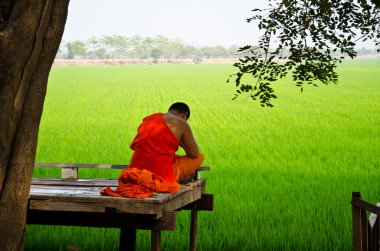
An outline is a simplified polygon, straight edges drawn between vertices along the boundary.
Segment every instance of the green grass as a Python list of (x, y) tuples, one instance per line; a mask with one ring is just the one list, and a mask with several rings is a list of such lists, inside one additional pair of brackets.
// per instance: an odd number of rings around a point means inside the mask
[[(40, 130), (36, 160), (40, 162), (59, 162), (127, 164), (132, 153), (129, 145), (142, 118), (153, 112), (165, 111), (172, 102), (183, 101), (190, 105), (192, 113), (189, 123), (205, 157), (204, 165), (211, 166), (211, 171), (202, 175), (208, 178), (207, 192), (215, 194), (215, 211), (200, 213), (198, 229), (198, 250), (348, 250), (352, 249), (351, 232), (351, 191), (360, 191), (365, 199), (374, 202), (380, 201), (380, 60), (348, 61), (339, 67), (340, 83), (335, 86), (306, 87), (303, 93), (289, 81), (282, 81), (274, 86), (279, 99), (274, 102), (274, 109), (260, 108), (257, 104), (243, 98), (231, 102), (235, 88), (225, 82), (228, 76), (236, 71), (229, 65), (140, 65), (85, 67), (54, 67), (51, 73)], [(118, 250), (118, 230), (111, 229), (35, 226), (27, 226), (26, 250), (66, 250), (70, 245), (82, 250)], [(162, 250), (187, 250), (189, 212), (179, 212), (176, 232), (164, 232), (162, 240)], [(87, 170), (80, 173), (80, 177), (118, 177), (118, 171)], [(149, 250), (149, 232), (139, 231), (137, 244), (140, 250)], [(46, 177), (59, 176), (58, 170), (36, 168), (35, 177)]]

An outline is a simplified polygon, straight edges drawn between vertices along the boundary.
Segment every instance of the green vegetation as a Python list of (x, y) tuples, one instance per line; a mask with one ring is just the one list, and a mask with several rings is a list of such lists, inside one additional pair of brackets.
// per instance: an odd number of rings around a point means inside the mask
[(110, 35), (112, 36), (92, 37), (86, 41), (81, 41), (61, 42), (59, 51), (56, 58), (63, 59), (118, 59), (141, 60), (151, 60), (155, 62), (159, 60), (186, 59), (192, 59), (197, 63), (203, 59), (216, 58), (237, 58), (238, 45), (231, 45), (226, 48), (220, 45), (214, 46), (202, 46), (202, 47), (191, 45), (178, 38), (176, 39), (171, 39), (161, 35), (153, 37), (144, 37), (137, 35), (131, 37), (127, 37), (120, 35)]
[[(37, 162), (110, 163), (127, 164), (131, 155), (129, 145), (142, 118), (149, 113), (164, 111), (173, 101), (185, 101), (193, 108), (190, 123), (201, 150), (206, 156), (204, 165), (211, 166), (211, 171), (202, 175), (208, 178), (207, 192), (215, 194), (215, 212), (200, 212), (198, 244), (199, 250), (351, 250), (351, 191), (360, 191), (365, 199), (374, 202), (380, 201), (380, 70), (380, 60), (364, 61), (346, 61), (338, 69), (340, 76), (340, 84), (336, 86), (306, 87), (301, 95), (299, 88), (277, 82), (274, 86), (279, 99), (274, 102), (275, 108), (260, 108), (259, 104), (243, 98), (231, 101), (235, 88), (225, 83), (227, 76), (235, 70), (229, 65), (138, 65), (98, 67), (55, 67), (51, 74), (39, 136)], [(81, 250), (118, 250), (119, 230), (107, 229), (36, 226), (27, 226), (26, 250), (66, 250), (68, 246), (77, 247)], [(163, 250), (187, 250), (189, 212), (179, 212), (176, 232), (164, 232), (162, 240)], [(118, 177), (118, 171), (87, 170), (80, 173), (80, 177)], [(142, 250), (149, 250), (149, 235), (147, 231), (139, 231), (137, 245)], [(35, 177), (46, 177), (59, 176), (58, 170), (36, 168)]]

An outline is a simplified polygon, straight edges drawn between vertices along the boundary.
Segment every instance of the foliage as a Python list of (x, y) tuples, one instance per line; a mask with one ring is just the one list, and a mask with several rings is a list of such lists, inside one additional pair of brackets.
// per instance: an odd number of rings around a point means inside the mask
[[(247, 22), (258, 21), (258, 28), (265, 31), (256, 46), (245, 46), (238, 50), (243, 53), (248, 54), (233, 65), (238, 68), (238, 72), (230, 77), (235, 77), (236, 91), (234, 99), (245, 92), (254, 100), (259, 99), (262, 106), (272, 107), (271, 100), (276, 97), (273, 93), (272, 83), (286, 76), (290, 71), (292, 79), (302, 92), (304, 84), (317, 86), (318, 81), (323, 84), (336, 84), (338, 80), (336, 69), (337, 64), (346, 56), (353, 58), (357, 55), (354, 47), (358, 41), (373, 40), (377, 47), (380, 43), (380, 2), (376, 0), (369, 1), (363, 0), (304, 0), (300, 1), (292, 0), (270, 0), (269, 9), (255, 9), (253, 17), (247, 19)], [(340, 52), (343, 56), (336, 54)]]
[(75, 58), (75, 56), (83, 56), (87, 54), (87, 49), (84, 43), (78, 40), (75, 41), (71, 42), (70, 42), (66, 44), (68, 51), (68, 58), (71, 59)]

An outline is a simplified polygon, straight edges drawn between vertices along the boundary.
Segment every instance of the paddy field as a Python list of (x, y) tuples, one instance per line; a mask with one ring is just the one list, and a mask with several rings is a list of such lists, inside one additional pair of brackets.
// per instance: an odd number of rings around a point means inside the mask
[[(208, 179), (206, 191), (215, 195), (215, 208), (213, 212), (201, 212), (199, 216), (198, 235), (198, 250), (348, 250), (352, 249), (351, 211), (350, 200), (352, 191), (360, 191), (365, 199), (374, 202), (380, 202), (380, 60), (357, 60), (344, 62), (339, 68), (339, 84), (333, 86), (305, 87), (303, 93), (289, 80), (282, 80), (274, 85), (278, 99), (273, 102), (275, 108), (261, 108), (259, 104), (243, 98), (232, 101), (234, 86), (225, 82), (229, 75), (236, 71), (230, 64), (167, 65), (142, 65), (54, 67), (51, 72), (40, 129), (36, 162), (60, 162), (114, 164), (128, 164), (132, 152), (129, 145), (142, 118), (150, 113), (166, 111), (170, 104), (177, 101), (187, 102), (191, 109), (190, 124), (201, 151), (205, 156), (204, 164), (212, 169), (202, 175)], [(118, 250), (119, 234), (118, 229), (110, 229), (31, 225), (27, 227), (26, 240), (26, 250), (67, 250), (72, 247), (81, 250)], [(187, 250), (189, 212), (179, 212), (177, 218), (176, 231), (162, 233), (162, 250)], [(80, 170), (80, 177), (104, 177), (117, 178), (120, 172), (116, 170)], [(149, 250), (150, 236), (147, 231), (138, 231), (137, 250)], [(34, 177), (60, 177), (59, 169), (35, 168)]]

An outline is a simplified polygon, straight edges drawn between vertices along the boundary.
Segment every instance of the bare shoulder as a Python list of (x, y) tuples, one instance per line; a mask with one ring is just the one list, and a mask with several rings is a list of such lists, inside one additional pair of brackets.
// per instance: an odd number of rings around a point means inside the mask
[(176, 137), (179, 140), (181, 140), (184, 129), (185, 131), (189, 126), (185, 120), (177, 116), (173, 115), (169, 113), (164, 113), (164, 119), (166, 124)]
[(165, 122), (169, 125), (170, 124), (179, 126), (188, 125), (187, 121), (177, 116), (173, 115), (169, 113), (164, 113), (164, 118)]

